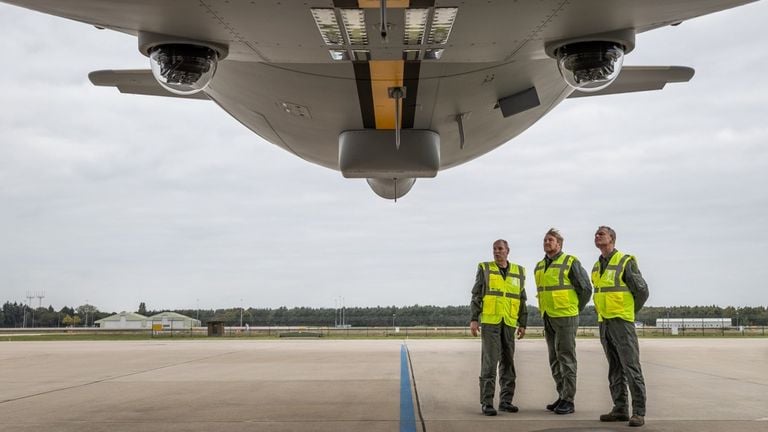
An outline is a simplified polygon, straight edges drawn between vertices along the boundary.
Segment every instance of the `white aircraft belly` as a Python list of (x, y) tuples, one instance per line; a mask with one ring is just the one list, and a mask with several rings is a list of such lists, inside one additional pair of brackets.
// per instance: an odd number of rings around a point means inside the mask
[[(349, 64), (319, 65), (275, 65), (247, 62), (223, 62), (207, 93), (224, 109), (263, 138), (311, 162), (333, 169), (338, 167), (338, 136), (341, 131), (360, 129), (361, 114), (354, 74)], [(475, 158), (503, 144), (529, 127), (570, 93), (550, 61), (537, 61), (477, 66), (468, 71), (461, 65), (437, 65), (423, 69), (419, 90), (419, 107), (416, 111), (415, 128), (436, 130), (441, 136), (442, 169), (454, 166)], [(495, 106), (499, 99), (535, 86), (541, 101), (541, 106), (505, 119)], [(458, 126), (455, 120), (457, 113), (471, 113), (464, 125), (467, 141), (463, 150), (459, 148)], [(282, 102), (305, 107), (308, 116), (302, 117), (285, 111)]]

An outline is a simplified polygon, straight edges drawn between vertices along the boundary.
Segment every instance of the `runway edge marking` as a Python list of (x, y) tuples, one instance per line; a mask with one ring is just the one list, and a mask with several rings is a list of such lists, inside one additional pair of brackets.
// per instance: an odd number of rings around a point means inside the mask
[[(418, 403), (418, 394), (415, 384), (415, 377), (413, 377), (413, 388), (411, 385), (411, 381), (413, 370), (409, 352), (406, 344), (402, 344), (401, 347), (400, 402), (400, 432), (416, 432), (416, 421), (414, 409), (414, 400), (413, 393), (415, 390), (417, 405)], [(421, 412), (420, 405), (418, 405), (418, 410), (423, 432), (426, 432), (426, 430)]]

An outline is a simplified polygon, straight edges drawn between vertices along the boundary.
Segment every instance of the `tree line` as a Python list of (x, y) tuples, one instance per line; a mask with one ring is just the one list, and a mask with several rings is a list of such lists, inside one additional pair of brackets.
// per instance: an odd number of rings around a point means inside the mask
[(64, 327), (93, 325), (93, 322), (108, 316), (113, 314), (99, 311), (95, 306), (86, 304), (75, 307), (64, 306), (57, 311), (52, 306), (44, 307), (31, 307), (23, 303), (16, 303), (6, 302), (0, 311), (0, 327), (10, 328), (33, 327)]
[[(229, 326), (247, 325), (254, 326), (332, 326), (344, 324), (356, 327), (421, 326), (467, 326), (470, 318), (470, 306), (442, 306), (415, 305), (409, 306), (347, 307), (343, 309), (306, 307), (199, 309), (179, 309), (171, 311), (201, 320), (203, 326), (212, 321), (220, 321)], [(31, 308), (25, 304), (5, 302), (0, 313), (0, 327), (18, 328), (23, 327), (52, 327), (91, 326), (95, 321), (114, 314), (110, 312), (103, 312), (93, 305), (84, 304), (74, 308), (66, 306), (57, 311), (52, 306)], [(732, 325), (768, 326), (768, 311), (765, 306), (752, 307), (679, 306), (644, 307), (635, 319), (647, 325), (655, 325), (657, 318), (730, 318)], [(597, 326), (597, 318), (594, 307), (590, 305), (580, 314), (580, 326)], [(536, 306), (528, 305), (528, 326), (543, 326), (543, 321)], [(149, 316), (168, 310), (148, 310), (143, 301), (136, 312)]]

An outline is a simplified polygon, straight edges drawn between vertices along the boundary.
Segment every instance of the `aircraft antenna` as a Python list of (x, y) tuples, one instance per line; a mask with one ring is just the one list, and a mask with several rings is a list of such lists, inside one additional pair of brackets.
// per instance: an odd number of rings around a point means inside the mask
[(463, 149), (465, 145), (465, 136), (463, 124), (463, 121), (469, 118), (470, 112), (464, 112), (466, 113), (461, 113), (456, 116), (456, 120), (458, 124), (459, 135), (460, 141), (460, 149), (464, 150)]
[(398, 197), (397, 190), (397, 178), (393, 178), (394, 196), (394, 201), (396, 204), (397, 200), (397, 195)]
[(402, 99), (406, 97), (406, 87), (388, 87), (388, 93), (389, 97), (395, 100), (395, 135), (396, 147), (399, 151), (400, 143), (401, 119), (401, 103)]
[(380, 0), (380, 16), (381, 20), (380, 27), (380, 33), (383, 40), (386, 40), (388, 32), (387, 25), (387, 17), (386, 19), (387, 11), (386, 0)]

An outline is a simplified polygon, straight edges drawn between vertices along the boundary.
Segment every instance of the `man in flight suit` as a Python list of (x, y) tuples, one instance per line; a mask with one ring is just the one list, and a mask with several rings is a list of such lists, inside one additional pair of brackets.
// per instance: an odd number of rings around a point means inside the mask
[[(594, 302), (599, 324), (600, 337), (609, 365), (609, 384), (613, 405), (611, 412), (600, 416), (600, 421), (607, 422), (629, 421), (629, 426), (643, 426), (646, 406), (646, 391), (639, 356), (639, 345), (634, 325), (635, 315), (642, 308), (649, 295), (648, 287), (640, 272), (635, 258), (631, 255), (615, 250), (616, 232), (608, 226), (600, 226), (595, 235), (595, 246), (602, 252), (592, 271), (592, 281), (594, 288)], [(632, 415), (630, 419), (629, 412), (627, 386), (632, 399)]]
[(511, 403), (514, 395), (516, 374), (514, 366), (515, 334), (520, 339), (524, 337), (527, 320), (526, 296), (524, 288), (525, 274), (523, 267), (507, 261), (509, 252), (508, 243), (504, 240), (498, 240), (493, 243), (493, 262), (481, 262), (478, 266), (475, 283), (472, 290), (470, 331), (476, 337), (482, 324), (481, 339), (482, 343), (481, 360), (481, 373), (479, 378), (481, 407), (484, 415), (493, 416), (497, 414), (493, 404), (496, 383), (497, 367), (500, 375), (500, 399), (499, 410), (515, 413), (520, 409)]
[(588, 275), (576, 257), (562, 253), (563, 237), (556, 229), (552, 228), (545, 234), (543, 245), (545, 255), (543, 260), (538, 263), (535, 269), (535, 277), (539, 309), (544, 321), (545, 338), (547, 343), (551, 373), (556, 385), (558, 396), (556, 401), (546, 406), (546, 409), (561, 415), (569, 414), (575, 411), (574, 398), (576, 391), (577, 374), (576, 335), (579, 322), (579, 314), (590, 300), (591, 288)]

